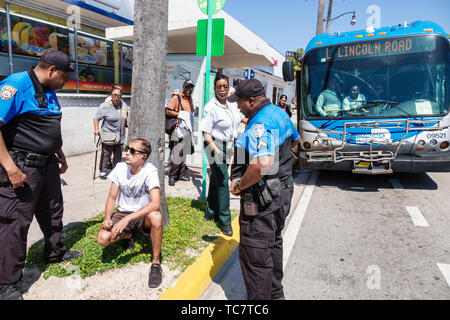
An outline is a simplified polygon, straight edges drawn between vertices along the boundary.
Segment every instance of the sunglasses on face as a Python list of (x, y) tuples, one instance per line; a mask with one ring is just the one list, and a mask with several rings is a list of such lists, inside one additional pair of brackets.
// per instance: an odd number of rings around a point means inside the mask
[(126, 152), (130, 151), (130, 152), (133, 156), (137, 151), (137, 153), (146, 154), (146, 152), (134, 149), (133, 147), (126, 146), (125, 149)]
[(122, 96), (123, 95), (116, 94), (112, 94), (112, 97), (115, 98), (121, 98)]
[(227, 85), (217, 85), (216, 88), (220, 90), (221, 89), (227, 89), (230, 87)]

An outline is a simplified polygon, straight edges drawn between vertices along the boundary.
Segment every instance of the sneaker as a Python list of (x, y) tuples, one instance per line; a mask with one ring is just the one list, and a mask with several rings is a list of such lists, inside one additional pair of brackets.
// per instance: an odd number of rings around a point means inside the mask
[(175, 178), (171, 177), (169, 177), (169, 186), (175, 186)]
[(64, 255), (61, 257), (56, 259), (50, 260), (45, 260), (46, 265), (47, 264), (54, 263), (58, 263), (64, 261), (69, 261), (83, 256), (83, 253), (78, 251), (66, 251)]
[(7, 284), (3, 285), (0, 285), (0, 300), (23, 300), (23, 298), (22, 294), (17, 288), (15, 284)]
[(162, 269), (160, 264), (155, 263), (151, 265), (149, 276), (148, 284), (150, 288), (157, 288), (162, 282)]
[(125, 239), (121, 240), (121, 245), (124, 250), (130, 249), (134, 249), (135, 248), (135, 244), (134, 239), (133, 237), (129, 239)]
[(225, 225), (220, 228), (223, 234), (227, 236), (231, 236), (230, 237), (233, 235), (233, 231), (232, 230), (231, 225)]
[(105, 180), (107, 179), (107, 173), (105, 171), (101, 171), (103, 172), (100, 172), (99, 177), (100, 179)]
[(184, 181), (190, 181), (190, 178), (187, 176), (186, 175), (179, 177), (179, 179), (177, 180)]

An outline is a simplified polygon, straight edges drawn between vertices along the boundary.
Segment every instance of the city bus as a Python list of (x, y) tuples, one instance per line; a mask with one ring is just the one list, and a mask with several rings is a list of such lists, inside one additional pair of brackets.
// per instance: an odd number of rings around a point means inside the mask
[[(450, 118), (449, 114), (450, 96), (449, 86), (450, 74), (450, 53), (448, 36), (440, 26), (430, 21), (417, 21), (410, 24), (404, 24), (381, 28), (331, 34), (320, 34), (310, 41), (301, 60), (301, 70), (296, 75), (296, 89), (298, 112), (297, 126), (302, 139), (298, 150), (301, 168), (350, 171), (363, 174), (388, 174), (396, 172), (441, 172), (450, 171)], [(286, 60), (283, 65), (283, 74), (285, 81), (294, 81), (293, 61)]]

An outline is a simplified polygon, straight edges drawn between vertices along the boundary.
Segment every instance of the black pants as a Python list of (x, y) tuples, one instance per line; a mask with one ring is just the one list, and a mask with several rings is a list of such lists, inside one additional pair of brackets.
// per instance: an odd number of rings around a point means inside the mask
[(293, 186), (281, 190), (280, 195), (270, 205), (260, 208), (256, 216), (245, 216), (243, 209), (243, 203), (241, 199), (241, 211), (239, 219), (240, 227), (240, 235), (239, 256), (241, 268), (249, 300), (267, 300), (283, 298), (284, 294), (281, 282), (283, 277), (283, 241), (281, 234), (285, 224), (285, 220), (290, 211), (291, 201), (293, 193)]
[(0, 185), (0, 284), (13, 284), (21, 279), (26, 257), (28, 231), (34, 214), (43, 233), (45, 242), (44, 249), (44, 262), (53, 261), (63, 256), (67, 249), (60, 241), (63, 225), (62, 221), (63, 213), (63, 201), (58, 160), (55, 156), (51, 156), (47, 161), (46, 167), (40, 168), (23, 167), (23, 162), (18, 163), (19, 168), (26, 174), (28, 182), (21, 188), (13, 189), (10, 183)]
[(102, 144), (102, 148), (100, 160), (100, 167), (99, 165), (100, 172), (105, 172), (107, 168), (107, 163), (113, 159), (112, 164), (114, 168), (118, 163), (122, 161), (122, 144), (112, 145), (108, 145)]
[(186, 159), (183, 150), (184, 146), (183, 139), (178, 140), (180, 141), (170, 141), (169, 146), (171, 153), (172, 157), (172, 161), (170, 165), (169, 178), (174, 178), (176, 181), (186, 173), (188, 169), (185, 163)]

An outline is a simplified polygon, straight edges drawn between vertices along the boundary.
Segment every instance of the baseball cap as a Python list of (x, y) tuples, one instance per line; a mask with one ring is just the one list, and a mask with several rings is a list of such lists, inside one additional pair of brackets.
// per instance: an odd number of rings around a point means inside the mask
[(48, 64), (53, 65), (58, 69), (64, 72), (68, 76), (69, 80), (80, 80), (74, 70), (74, 63), (70, 59), (68, 55), (61, 51), (54, 49), (50, 49), (45, 52), (41, 57), (40, 61), (48, 63)]
[(236, 102), (241, 98), (246, 98), (255, 97), (263, 95), (265, 95), (265, 90), (262, 84), (259, 80), (255, 79), (249, 79), (242, 81), (236, 86), (235, 87), (235, 93), (229, 96), (227, 99), (230, 102)]
[(195, 86), (193, 81), (190, 79), (186, 79), (183, 84), (183, 88), (189, 85)]

